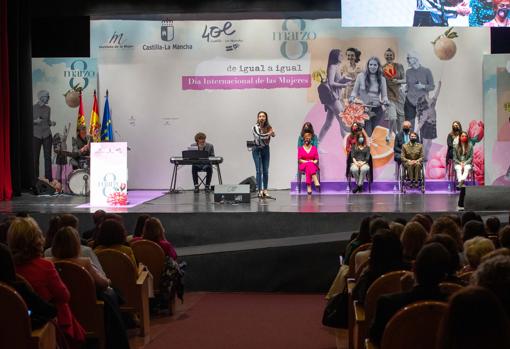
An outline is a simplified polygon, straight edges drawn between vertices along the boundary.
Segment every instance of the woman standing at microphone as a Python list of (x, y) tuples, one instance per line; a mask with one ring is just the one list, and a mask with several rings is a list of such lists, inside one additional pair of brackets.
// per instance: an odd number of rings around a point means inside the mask
[(275, 137), (275, 133), (269, 122), (267, 113), (263, 111), (260, 111), (257, 116), (257, 123), (252, 127), (252, 131), (254, 138), (255, 146), (252, 150), (252, 153), (256, 169), (256, 177), (258, 196), (262, 198), (269, 196), (267, 191), (268, 181), (268, 172), (270, 157), (270, 150), (269, 145), (271, 137)]

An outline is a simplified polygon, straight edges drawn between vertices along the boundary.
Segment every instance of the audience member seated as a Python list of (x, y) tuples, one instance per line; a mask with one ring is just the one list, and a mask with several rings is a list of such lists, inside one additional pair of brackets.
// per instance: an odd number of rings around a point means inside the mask
[(503, 309), (499, 300), (488, 290), (481, 287), (471, 286), (459, 291), (452, 296), (449, 302), (448, 309), (441, 322), (437, 339), (438, 339), (436, 349), (491, 349), (510, 348), (510, 322)]
[(65, 226), (58, 230), (53, 239), (53, 244), (51, 248), (52, 257), (48, 258), (54, 262), (62, 260), (66, 260), (84, 267), (92, 277), (98, 290), (101, 291), (105, 290), (110, 285), (110, 281), (104, 274), (104, 273), (96, 269), (91, 262), (90, 258), (81, 256), (81, 247), (79, 237), (79, 233), (73, 228), (69, 226)]
[[(375, 234), (381, 229), (389, 229), (389, 223), (385, 219), (381, 218), (374, 218), (370, 223), (369, 234), (372, 239)], [(365, 251), (361, 251), (356, 254), (355, 259), (355, 272), (357, 273), (362, 265), (369, 259), (371, 251), (366, 249)]]
[(410, 291), (406, 292), (390, 294), (381, 296), (377, 302), (374, 320), (369, 332), (369, 337), (374, 343), (379, 344), (382, 338), (385, 327), (394, 314), (407, 305), (419, 301), (427, 300), (446, 301), (447, 295), (441, 293), (438, 284), (444, 280), (447, 274), (449, 261), (449, 255), (445, 248), (439, 243), (431, 243), (424, 246), (418, 254), (416, 260), (414, 273), (416, 284)]
[(463, 228), (462, 238), (464, 242), (471, 239), (475, 237), (487, 237), (487, 234), (485, 229), (485, 225), (481, 222), (473, 220), (466, 223)]
[(428, 237), (428, 235), (425, 229), (422, 225), (417, 222), (409, 222), (404, 228), (401, 238), (403, 249), (403, 256), (404, 262), (410, 264), (414, 263), (415, 260), (418, 253), (424, 244)]
[(463, 213), (461, 219), (462, 227), (464, 227), (466, 223), (472, 220), (475, 220), (483, 223), (483, 221), (480, 215), (472, 211), (468, 211)]
[(140, 215), (139, 215), (136, 222), (135, 229), (133, 235), (128, 235), (127, 240), (129, 242), (134, 238), (141, 238), (143, 233), (143, 228), (145, 223), (151, 216), (147, 214), (142, 214)]
[[(57, 308), (52, 304), (45, 301), (34, 292), (25, 282), (16, 281), (16, 273), (11, 253), (7, 246), (1, 243), (0, 244), (0, 265), (2, 266), (0, 269), (0, 282), (4, 283), (16, 290), (21, 296), (30, 310), (30, 316), (32, 329), (36, 329), (42, 327), (47, 322), (51, 320), (57, 316)], [(9, 314), (1, 314), (4, 316), (9, 316)]]
[(469, 141), (469, 137), (467, 132), (462, 132), (460, 136), (460, 141), (453, 151), (454, 165), (458, 182), (458, 187), (464, 187), (464, 183), (467, 178), (472, 167), (473, 155), (473, 148)]
[(394, 222), (402, 224), (404, 227), (408, 222), (408, 220), (402, 217), (398, 217), (393, 220)]
[(7, 242), (7, 232), (9, 228), (12, 221), (13, 221), (14, 217), (7, 216), (9, 217), (4, 218), (2, 222), (0, 224), (0, 243), (6, 244)]
[(94, 227), (84, 232), (82, 236), (83, 239), (88, 241), (93, 239), (97, 234), (97, 233), (106, 213), (104, 210), (97, 210), (93, 213), (92, 217), (94, 225)]
[(457, 225), (460, 230), (462, 227), (461, 217), (457, 214), (450, 214), (446, 216), (448, 217), (454, 221)]
[(428, 234), (431, 230), (432, 224), (433, 224), (433, 220), (429, 218), (429, 217), (422, 214), (417, 214), (409, 221), (413, 222), (417, 222), (421, 224), (425, 229)]
[(363, 271), (352, 292), (354, 300), (358, 300), (362, 304), (364, 303), (366, 294), (369, 288), (375, 280), (384, 274), (393, 271), (407, 269), (404, 265), (402, 258), (402, 246), (397, 236), (388, 229), (381, 229), (372, 237), (372, 247), (370, 251), (370, 257), (368, 261), (368, 267)]
[(358, 234), (350, 241), (346, 247), (343, 262), (344, 265), (349, 265), (349, 262), (352, 252), (360, 246), (367, 243), (371, 243), (371, 237), (369, 231), (370, 223), (374, 216), (367, 216), (361, 221)]
[(174, 248), (170, 242), (166, 240), (164, 227), (159, 219), (154, 217), (146, 219), (143, 229), (142, 237), (136, 237), (131, 240), (134, 242), (143, 239), (149, 240), (154, 242), (158, 244), (162, 248), (166, 255), (174, 260), (177, 260), (177, 254)]
[(416, 132), (412, 131), (410, 134), (410, 142), (406, 144), (402, 147), (402, 152), (401, 159), (402, 163), (405, 168), (407, 179), (411, 181), (411, 187), (418, 187), (418, 181), (422, 180), (422, 169), (424, 158), (423, 145), (418, 142), (418, 136)]
[(367, 139), (360, 133), (354, 145), (352, 145), (350, 153), (350, 171), (355, 182), (357, 186), (353, 191), (353, 193), (362, 192), (363, 190), (363, 184), (367, 174), (371, 170), (369, 161), (370, 159), (370, 148), (367, 144)]
[(131, 248), (128, 244), (126, 240), (126, 231), (123, 225), (119, 220), (115, 219), (106, 219), (101, 225), (98, 236), (94, 242), (94, 251), (100, 251), (106, 249), (114, 249), (124, 253), (130, 258), (135, 266), (137, 265), (135, 257), (133, 252)]
[(475, 271), (484, 256), (491, 252), (495, 250), (494, 244), (490, 239), (478, 236), (468, 240), (464, 244), (464, 253), (468, 264), (463, 268), (462, 272)]
[(453, 153), (459, 142), (459, 138), (462, 131), (462, 127), (460, 122), (455, 120), (452, 124), (452, 129), (450, 133), (448, 134), (447, 139), (447, 151), (446, 162), (447, 160), (446, 166), (448, 166), (448, 162), (453, 160)]
[(58, 310), (57, 322), (62, 331), (64, 332), (69, 343), (73, 347), (79, 347), (85, 338), (85, 331), (74, 317), (68, 304), (70, 297), (69, 291), (60, 278), (52, 262), (42, 258), (44, 239), (41, 231), (34, 219), (30, 218), (18, 218), (13, 221), (8, 233), (8, 245), (11, 250), (16, 267), (16, 272), (25, 278), (30, 284), (38, 295), (46, 301), (55, 304)]
[(61, 226), (61, 219), (59, 215), (55, 215), (50, 218), (48, 224), (48, 228), (44, 237), (44, 249), (46, 250), (51, 248), (54, 235)]
[[(64, 227), (69, 226), (78, 231), (77, 227), (79, 223), (78, 219), (73, 215), (63, 215), (61, 216), (55, 216), (50, 219), (50, 226), (47, 232), (47, 237), (52, 243), (53, 241), (54, 237), (57, 231)], [(82, 257), (89, 258), (94, 267), (102, 274), (104, 275), (104, 272), (100, 263), (97, 257), (92, 248), (86, 245), (81, 244), (82, 241), (80, 239), (80, 256)], [(52, 244), (45, 248), (44, 255), (46, 257), (52, 257)], [(47, 246), (48, 239), (44, 245)]]
[(466, 283), (461, 279), (457, 275), (462, 266), (460, 257), (462, 254), (459, 250), (457, 242), (449, 235), (445, 234), (434, 234), (436, 235), (430, 236), (426, 243), (426, 245), (430, 243), (438, 243), (442, 245), (448, 252), (450, 257), (447, 270), (447, 275), (444, 281), (449, 282), (456, 283), (464, 286)]
[(499, 235), (499, 239), (501, 247), (510, 248), (510, 225), (508, 225), (506, 226), (500, 230)]
[(485, 226), (487, 234), (492, 235), (498, 235), (499, 232), (501, 228), (501, 223), (499, 219), (497, 217), (493, 216), (486, 219)]
[(319, 156), (318, 152), (317, 147), (311, 144), (312, 134), (308, 132), (304, 134), (304, 145), (298, 148), (298, 170), (305, 173), (306, 184), (307, 188), (307, 192), (309, 195), (312, 194), (312, 189), (311, 184), (313, 179), (316, 188), (318, 189), (320, 185), (319, 181), (317, 177), (317, 173), (319, 170), (318, 161), (319, 163)]
[(431, 236), (438, 234), (446, 234), (450, 236), (455, 240), (458, 245), (460, 252), (463, 248), (463, 243), (459, 229), (457, 225), (449, 216), (443, 216), (436, 219), (432, 225), (430, 233)]
[(499, 255), (495, 257), (488, 259), (481, 263), (475, 272), (473, 278), (474, 284), (486, 288), (495, 294), (502, 304), (506, 312), (507, 316), (510, 316), (510, 256)]
[(391, 231), (392, 231), (400, 240), (403, 233), (405, 227), (403, 224), (393, 221), (389, 223), (389, 226)]

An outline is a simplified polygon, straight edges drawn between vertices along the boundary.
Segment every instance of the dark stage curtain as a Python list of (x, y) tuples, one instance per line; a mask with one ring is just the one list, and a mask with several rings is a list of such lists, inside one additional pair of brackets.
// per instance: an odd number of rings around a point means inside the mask
[(10, 151), (10, 112), (9, 83), (8, 39), (7, 30), (7, 0), (0, 0), (0, 200), (9, 200), (12, 196), (11, 172)]
[[(30, 4), (30, 0), (1, 0), (2, 4), (7, 3), (7, 23), (9, 74), (10, 100), (10, 150), (12, 187), (13, 195), (20, 195), (22, 190), (27, 190), (33, 187), (35, 180), (35, 170), (33, 158), (33, 132), (32, 109), (32, 82), (31, 71)], [(51, 38), (47, 38), (49, 44), (58, 44), (52, 42)], [(2, 54), (7, 55), (7, 51), (2, 50)], [(4, 131), (3, 127), (0, 132)]]

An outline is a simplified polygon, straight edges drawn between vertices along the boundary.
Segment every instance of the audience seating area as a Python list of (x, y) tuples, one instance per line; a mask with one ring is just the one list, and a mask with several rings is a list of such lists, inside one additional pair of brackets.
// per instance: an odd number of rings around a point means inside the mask
[[(479, 342), (469, 338), (484, 338), (490, 335), (490, 340), (481, 346), (490, 349), (510, 347), (510, 228), (491, 217), (488, 225), (475, 212), (464, 212), (462, 216), (447, 215), (434, 219), (424, 214), (417, 215), (408, 222), (402, 219), (391, 222), (376, 214), (360, 225), (360, 232), (353, 235), (346, 249), (347, 253), (327, 296), (329, 300), (342, 296), (346, 302), (327, 302), (326, 308), (335, 304), (334, 314), (344, 319), (345, 328), (335, 330), (337, 348), (362, 349), (444, 348), (465, 349), (481, 347)], [(139, 221), (133, 237), (128, 235), (123, 225), (121, 216), (103, 213), (101, 218), (96, 220), (96, 227), (87, 241), (79, 240), (79, 223), (74, 216), (61, 217), (63, 223), (43, 233), (31, 217), (11, 217), (6, 221), (9, 227), (5, 242), (14, 269), (0, 279), (0, 348), (58, 348), (67, 340), (70, 348), (111, 348), (113, 332), (117, 337), (119, 328), (126, 340), (123, 347), (128, 348), (127, 335), (145, 337), (144, 344), (151, 341), (151, 316), (164, 314), (168, 316), (175, 314), (176, 287), (172, 280), (170, 288), (161, 287), (163, 278), (171, 274), (168, 268), (176, 267), (175, 252), (163, 234), (164, 230), (159, 221), (146, 215), (141, 220), (150, 220), (157, 234), (151, 235), (147, 224)], [(39, 259), (49, 261), (43, 257), (43, 236), (53, 241), (48, 245), (54, 257), (55, 276), (64, 286), (65, 291), (61, 301), (54, 304), (60, 310), (57, 317), (48, 319), (33, 330), (34, 320), (44, 318), (35, 304), (33, 297), (50, 303), (54, 300), (41, 291), (41, 285), (30, 284), (31, 276), (21, 266)], [(85, 340), (72, 338), (64, 330), (60, 316), (63, 305), (69, 308), (71, 315), (83, 329)], [(100, 265), (92, 265), (93, 272), (77, 262), (71, 250), (81, 251), (81, 259), (87, 248), (91, 246), (90, 252)], [(468, 318), (480, 324), (459, 332), (454, 330)], [(419, 235), (412, 223), (416, 222), (427, 231), (427, 239)], [(29, 293), (18, 292), (13, 283), (25, 285)], [(116, 311), (121, 314), (118, 326), (111, 327)], [(69, 241), (69, 226), (78, 246)], [(486, 319), (481, 315), (483, 311), (496, 314)], [(474, 343), (470, 345), (456, 346), (450, 343)], [(460, 303), (462, 312), (452, 307)], [(489, 304), (482, 308), (476, 304)]]

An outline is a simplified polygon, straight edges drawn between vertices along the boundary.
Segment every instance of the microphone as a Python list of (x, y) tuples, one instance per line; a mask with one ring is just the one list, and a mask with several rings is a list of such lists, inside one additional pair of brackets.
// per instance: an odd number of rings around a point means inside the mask
[[(121, 136), (118, 132), (117, 130), (114, 130), (115, 133), (119, 139), (119, 141), (122, 141), (123, 140)], [(130, 151), (131, 151), (131, 147), (127, 146), (127, 150)]]

